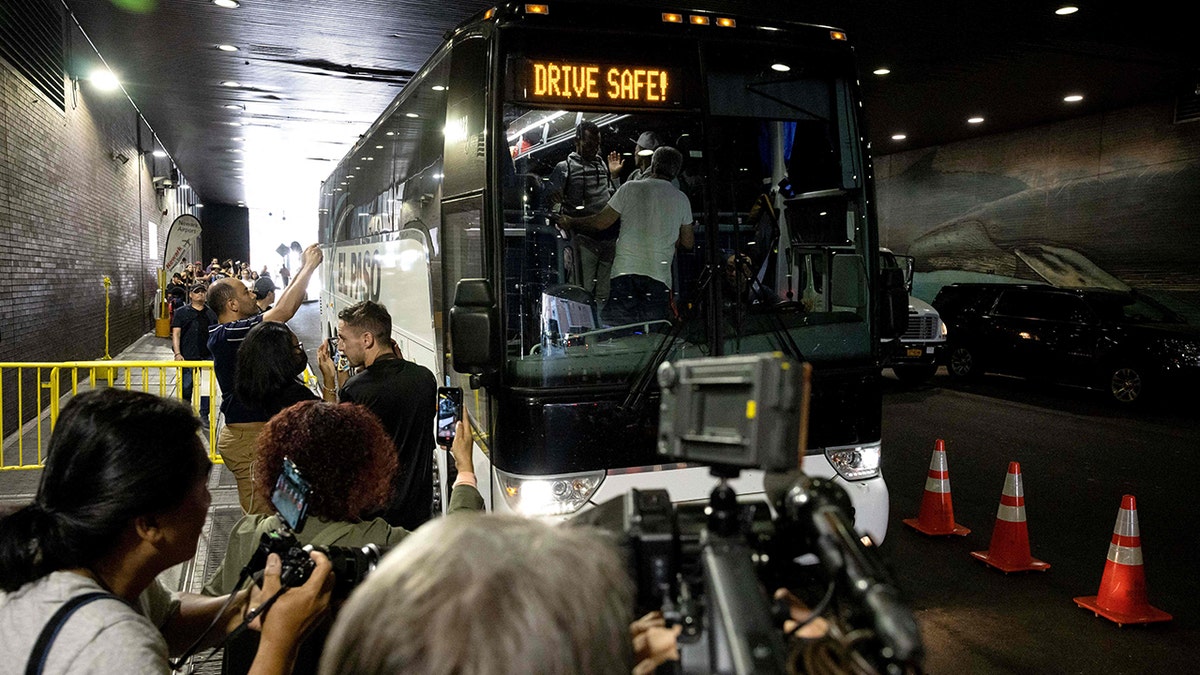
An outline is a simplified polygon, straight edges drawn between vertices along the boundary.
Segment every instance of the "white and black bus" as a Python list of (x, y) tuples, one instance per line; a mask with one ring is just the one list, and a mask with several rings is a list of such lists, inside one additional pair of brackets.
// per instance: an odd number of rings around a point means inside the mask
[[(888, 492), (880, 470), (881, 394), (878, 379), (879, 337), (894, 331), (891, 304), (905, 302), (902, 283), (882, 284), (872, 182), (851, 45), (839, 30), (758, 17), (664, 9), (656, 3), (554, 2), (544, 5), (507, 3), (457, 27), (323, 184), (320, 200), (320, 238), (325, 254), (322, 321), (328, 336), (342, 307), (367, 298), (387, 305), (403, 355), (431, 369), (443, 385), (460, 386), (476, 429), (479, 485), (491, 509), (549, 516), (570, 514), (636, 487), (666, 487), (675, 501), (705, 500), (714, 483), (705, 467), (663, 463), (655, 449), (658, 397), (653, 368), (664, 359), (775, 351), (813, 364), (814, 378), (806, 473), (840, 478), (855, 504), (859, 528), (881, 541), (888, 521)], [(608, 326), (595, 298), (580, 286), (573, 239), (555, 227), (552, 212), (559, 201), (550, 174), (574, 149), (575, 128), (586, 120), (601, 129), (601, 157), (615, 151), (626, 159), (620, 179), (633, 171), (636, 139), (648, 130), (685, 157), (678, 181), (694, 212), (696, 246), (671, 260), (672, 314), (663, 321)], [(761, 474), (747, 472), (735, 484), (742, 493), (761, 491)]]

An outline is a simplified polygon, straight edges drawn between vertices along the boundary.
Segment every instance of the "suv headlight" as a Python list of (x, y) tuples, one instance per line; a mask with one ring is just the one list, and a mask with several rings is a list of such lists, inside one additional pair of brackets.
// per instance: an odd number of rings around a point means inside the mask
[(606, 475), (604, 471), (533, 477), (519, 477), (497, 470), (496, 474), (506, 503), (513, 511), (526, 516), (556, 516), (572, 514), (583, 507), (600, 486)]
[(843, 479), (851, 481), (873, 478), (879, 475), (879, 469), (881, 453), (880, 442), (855, 446), (826, 448), (825, 453), (826, 457), (830, 464)]

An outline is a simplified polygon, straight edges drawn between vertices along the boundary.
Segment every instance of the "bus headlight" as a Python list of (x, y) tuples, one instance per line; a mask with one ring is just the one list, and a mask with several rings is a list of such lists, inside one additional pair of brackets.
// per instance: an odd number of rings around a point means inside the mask
[(880, 442), (855, 446), (826, 448), (825, 456), (831, 465), (843, 479), (850, 481), (873, 478), (879, 475), (880, 455)]
[(502, 493), (508, 505), (513, 511), (526, 516), (556, 516), (572, 514), (583, 507), (603, 482), (605, 475), (603, 471), (540, 477), (533, 478), (513, 476), (497, 470), (496, 473)]

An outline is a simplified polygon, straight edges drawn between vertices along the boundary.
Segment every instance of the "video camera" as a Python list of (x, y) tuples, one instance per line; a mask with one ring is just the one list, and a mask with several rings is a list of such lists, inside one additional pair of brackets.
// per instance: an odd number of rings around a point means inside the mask
[[(658, 452), (673, 459), (708, 464), (719, 481), (706, 505), (672, 504), (666, 490), (635, 490), (572, 519), (571, 524), (597, 526), (618, 535), (637, 584), (637, 611), (661, 610), (669, 625), (681, 625), (679, 670), (684, 673), (780, 673), (810, 670), (798, 664), (801, 659), (813, 667), (812, 653), (802, 656), (790, 650), (781, 626), (787, 609), (774, 607), (769, 594), (779, 587), (793, 590), (831, 624), (828, 637), (820, 641), (819, 657), (832, 672), (920, 673), (924, 653), (919, 628), (875, 550), (862, 542), (853, 527), (853, 508), (845, 491), (831, 480), (809, 477), (796, 470), (804, 398), (800, 374), (803, 369), (777, 354), (688, 359), (662, 365), (657, 376), (662, 390)], [(727, 481), (746, 468), (764, 469), (768, 502), (740, 504)]]

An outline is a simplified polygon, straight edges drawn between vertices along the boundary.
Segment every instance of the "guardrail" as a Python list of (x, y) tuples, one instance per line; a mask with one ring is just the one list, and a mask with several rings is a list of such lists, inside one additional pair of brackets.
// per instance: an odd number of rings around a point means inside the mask
[[(62, 362), (0, 362), (0, 457), (0, 471), (42, 468), (49, 437), (56, 424), (61, 406), (72, 396), (78, 393), (82, 380), (84, 388), (116, 387), (178, 398), (182, 397), (182, 381), (185, 370), (192, 369), (193, 386), (191, 408), (198, 413), (202, 391), (206, 391), (209, 399), (208, 426), (209, 456), (215, 462), (222, 461), (216, 451), (217, 385), (212, 360), (184, 361), (123, 361), (102, 360)], [(16, 382), (17, 430), (5, 430), (4, 420), (5, 410), (11, 411), (14, 403), (5, 396), (5, 384), (10, 383), (15, 374)], [(30, 373), (35, 373), (36, 379), (29, 396), (26, 381)], [(36, 413), (31, 420), (26, 421), (27, 405), (32, 405)], [(62, 392), (69, 381), (69, 392)]]

